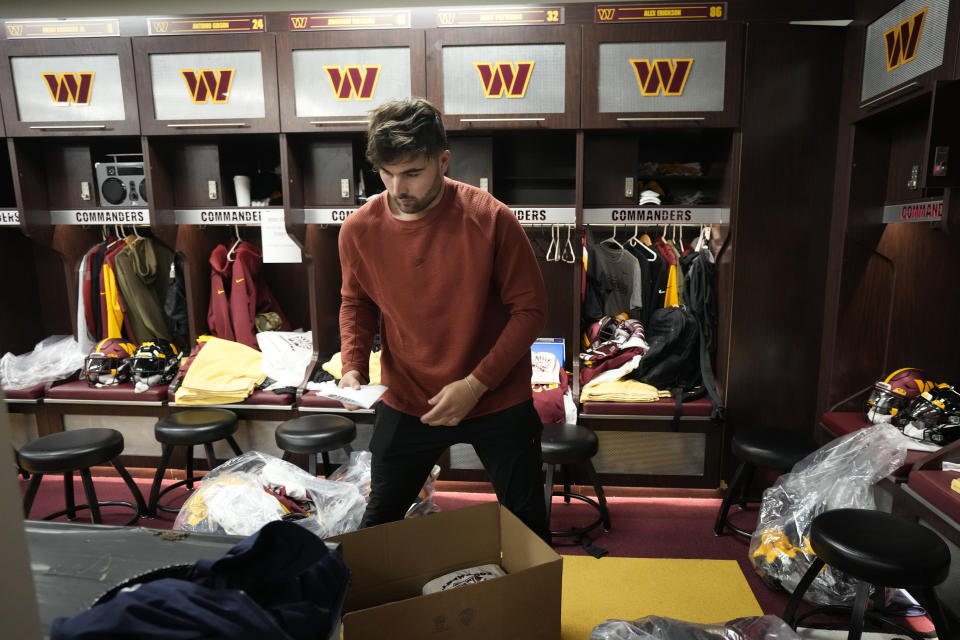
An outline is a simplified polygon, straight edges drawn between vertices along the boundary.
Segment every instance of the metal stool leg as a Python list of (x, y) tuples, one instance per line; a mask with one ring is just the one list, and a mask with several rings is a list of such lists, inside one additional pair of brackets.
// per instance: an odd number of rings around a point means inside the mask
[(76, 519), (75, 497), (73, 478), (73, 470), (62, 473), (63, 481), (64, 499), (66, 510), (66, 515), (69, 520), (73, 520)]
[(243, 452), (238, 445), (233, 437), (234, 436), (227, 436), (226, 440), (232, 449), (234, 453), (238, 456), (243, 454)]
[(23, 504), (24, 518), (29, 518), (30, 511), (44, 474), (38, 473), (33, 473), (23, 499)]
[(730, 507), (735, 497), (739, 498), (741, 494), (743, 484), (747, 476), (750, 475), (748, 468), (753, 466), (745, 462), (741, 462), (735, 472), (730, 485), (720, 507), (715, 521), (714, 532), (716, 536), (720, 536), (727, 525), (727, 518)]
[(312, 476), (316, 477), (318, 472), (317, 461), (317, 453), (309, 453), (308, 456), (308, 473)]
[(871, 585), (867, 582), (863, 581), (859, 581), (857, 585), (855, 597), (852, 609), (851, 625), (848, 635), (848, 640), (860, 640), (864, 629), (864, 621)]
[(546, 467), (545, 486), (544, 494), (545, 498), (546, 516), (547, 528), (549, 529), (553, 492), (555, 465), (547, 463)]
[(91, 516), (91, 519), (94, 524), (100, 524), (102, 521), (99, 505), (89, 468), (80, 469), (80, 472)]
[(170, 458), (174, 449), (173, 445), (164, 444), (162, 447), (162, 453), (161, 460), (154, 478), (151, 488), (147, 511), (148, 515), (152, 517), (156, 516), (156, 508), (159, 498), (160, 488), (163, 477), (169, 463)]
[(603, 487), (599, 480), (591, 460), (587, 459), (583, 465), (589, 479), (593, 486), (599, 503), (601, 508), (601, 513), (603, 517), (603, 522), (604, 530), (609, 532), (611, 528), (611, 523), (609, 511), (606, 501)]
[(208, 465), (208, 471), (211, 471), (217, 466), (212, 443), (204, 443), (203, 447), (204, 447)]
[(137, 506), (137, 512), (140, 517), (145, 516), (148, 510), (143, 498), (142, 494), (123, 464), (114, 458), (111, 462), (124, 481), (134, 498)]
[(324, 477), (329, 477), (331, 470), (331, 465), (328, 451), (322, 451), (320, 455), (321, 455), (323, 464), (324, 473)]
[(193, 485), (194, 469), (194, 445), (186, 445), (187, 455), (185, 467), (186, 479), (185, 483), (188, 489), (192, 491), (194, 487)]
[(819, 573), (825, 562), (818, 557), (813, 562), (798, 584), (790, 598), (783, 614), (782, 619), (794, 630), (796, 630), (796, 617), (797, 609), (802, 600), (802, 596)]

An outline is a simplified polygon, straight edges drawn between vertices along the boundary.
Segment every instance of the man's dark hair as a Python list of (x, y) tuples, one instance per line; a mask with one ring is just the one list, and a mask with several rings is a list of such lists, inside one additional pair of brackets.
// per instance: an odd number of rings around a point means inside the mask
[(439, 110), (427, 100), (420, 98), (409, 98), (387, 102), (372, 111), (368, 131), (366, 157), (375, 169), (408, 155), (422, 153), (429, 157), (435, 156), (447, 149), (447, 138)]

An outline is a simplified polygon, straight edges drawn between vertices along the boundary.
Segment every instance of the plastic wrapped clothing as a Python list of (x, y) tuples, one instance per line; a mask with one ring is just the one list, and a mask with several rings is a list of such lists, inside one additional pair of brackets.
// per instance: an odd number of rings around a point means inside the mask
[(289, 513), (304, 514), (313, 521), (308, 528), (324, 538), (355, 530), (359, 527), (366, 505), (362, 490), (362, 474), (350, 474), (358, 483), (317, 478), (290, 463), (261, 452), (251, 451), (228, 461), (210, 472), (180, 510), (172, 528), (189, 531), (249, 535), (269, 522), (281, 519)]
[[(841, 508), (876, 509), (873, 485), (903, 465), (907, 449), (898, 430), (888, 423), (865, 428), (837, 439), (814, 452), (796, 464), (791, 472), (783, 475), (763, 494), (758, 525), (752, 537), (749, 552), (750, 558), (757, 572), (769, 586), (792, 593), (815, 558), (808, 539), (810, 527), (815, 517), (825, 511)], [(812, 604), (840, 604), (852, 601), (855, 593), (855, 580), (828, 565), (813, 582), (805, 594), (805, 599)]]
[(630, 622), (619, 620), (608, 620), (595, 627), (590, 636), (590, 640), (799, 640), (799, 636), (779, 617), (771, 615), (739, 618), (727, 622), (712, 624), (699, 624), (655, 616), (649, 616)]
[(328, 637), (339, 621), (350, 582), (349, 571), (341, 555), (331, 551), (321, 540), (290, 522), (274, 522), (236, 544), (222, 558), (201, 560), (177, 573), (158, 571), (160, 575), (179, 575), (151, 580), (148, 574), (114, 593), (108, 592), (90, 609), (70, 618), (58, 618), (53, 623), (50, 636), (54, 640), (102, 640), (128, 638), (148, 640), (193, 640), (206, 639), (239, 640), (303, 640)]
[(18, 356), (8, 352), (0, 360), (0, 386), (5, 389), (22, 389), (68, 377), (83, 367), (86, 354), (72, 336), (51, 336), (39, 342), (32, 351)]

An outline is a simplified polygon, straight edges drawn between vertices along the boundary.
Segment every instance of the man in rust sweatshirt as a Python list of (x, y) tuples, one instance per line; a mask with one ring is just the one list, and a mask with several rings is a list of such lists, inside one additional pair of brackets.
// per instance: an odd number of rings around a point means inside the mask
[(530, 346), (546, 325), (547, 299), (540, 269), (526, 234), (509, 208), (482, 190), (444, 177), (450, 158), (440, 112), (424, 99), (407, 99), (384, 104), (372, 113), (368, 133), (367, 156), (387, 188), (349, 216), (338, 235), (342, 277), (340, 323), (343, 375), (339, 386), (356, 388), (368, 382), (368, 360), (376, 330), (380, 332), (382, 381), (389, 389), (377, 407), (372, 441), (372, 487), (363, 525), (368, 526), (401, 519), (417, 495), (436, 460), (453, 443), (471, 443), (489, 475), (499, 501), (545, 539), (549, 539), (541, 476), (540, 436), (543, 427), (532, 403)]

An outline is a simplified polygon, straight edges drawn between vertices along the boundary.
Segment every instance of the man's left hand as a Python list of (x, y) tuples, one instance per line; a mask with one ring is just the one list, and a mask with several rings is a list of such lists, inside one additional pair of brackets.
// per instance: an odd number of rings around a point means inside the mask
[[(422, 423), (433, 426), (454, 426), (460, 423), (478, 403), (478, 399), (465, 379), (461, 379), (446, 385), (433, 397), (428, 400), (432, 408), (420, 418)], [(473, 386), (480, 392), (477, 382)]]

